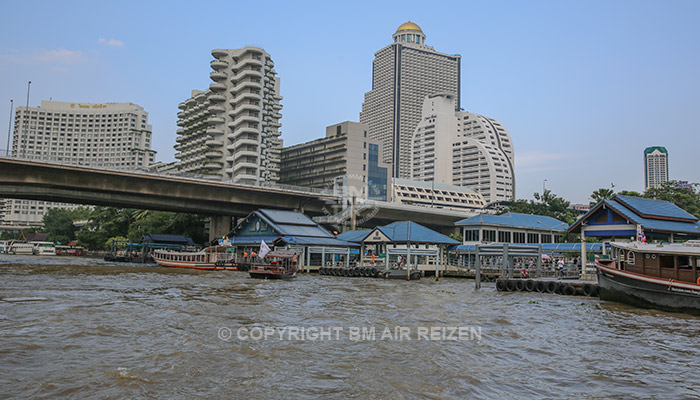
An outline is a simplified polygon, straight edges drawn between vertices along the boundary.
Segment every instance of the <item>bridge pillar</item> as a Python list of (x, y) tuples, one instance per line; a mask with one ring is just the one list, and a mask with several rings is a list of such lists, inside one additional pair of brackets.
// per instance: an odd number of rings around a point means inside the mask
[(210, 217), (209, 226), (209, 239), (210, 241), (221, 238), (227, 235), (231, 230), (231, 216), (225, 215), (216, 215)]

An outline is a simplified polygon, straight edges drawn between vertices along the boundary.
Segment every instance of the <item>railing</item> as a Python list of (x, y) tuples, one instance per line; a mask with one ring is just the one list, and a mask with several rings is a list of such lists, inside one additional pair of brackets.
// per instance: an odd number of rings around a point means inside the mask
[(215, 183), (233, 186), (245, 186), (296, 192), (307, 194), (313, 194), (329, 196), (336, 196), (331, 189), (313, 188), (283, 184), (263, 182), (255, 184), (241, 184), (225, 181), (221, 178), (211, 178), (207, 179), (198, 174), (173, 171), (158, 171), (158, 166), (147, 169), (141, 169), (127, 168), (120, 164), (108, 163), (95, 163), (77, 162), (62, 160), (58, 160), (58, 157), (38, 157), (34, 158), (20, 157), (7, 157), (7, 150), (0, 149), (0, 158), (49, 164), (60, 166), (74, 166), (106, 171), (134, 173), (136, 174), (156, 177), (179, 178), (206, 183)]

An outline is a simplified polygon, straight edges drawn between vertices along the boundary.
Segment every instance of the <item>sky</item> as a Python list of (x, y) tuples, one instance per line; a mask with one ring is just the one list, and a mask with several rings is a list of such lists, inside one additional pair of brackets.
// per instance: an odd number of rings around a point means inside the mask
[(700, 151), (700, 1), (597, 1), (418, 1), (382, 2), (277, 1), (253, 2), (215, 1), (200, 2), (164, 1), (65, 1), (59, 2), (5, 2), (0, 20), (0, 149), (6, 148), (11, 98), (20, 106), (26, 105), (27, 82), (32, 80), (29, 106), (39, 106), (42, 100), (85, 102), (133, 102), (145, 108), (153, 128), (153, 147), (158, 161), (173, 162), (178, 104), (190, 97), (192, 89), (208, 89), (212, 48), (263, 47), (271, 56), (282, 85), (282, 137), (286, 146), (322, 137), (328, 125), (344, 121), (358, 121), (364, 95), (371, 87), (373, 53), (390, 44), (396, 27), (409, 20), (418, 24), (426, 35), (426, 44), (443, 53), (461, 54), (462, 109), (497, 119), (508, 129), (514, 143), (517, 199), (531, 199), (545, 188), (573, 203), (589, 203), (591, 193), (599, 188), (644, 191), (643, 150), (649, 146), (665, 146), (669, 151), (670, 179), (700, 182), (700, 170), (695, 163)]

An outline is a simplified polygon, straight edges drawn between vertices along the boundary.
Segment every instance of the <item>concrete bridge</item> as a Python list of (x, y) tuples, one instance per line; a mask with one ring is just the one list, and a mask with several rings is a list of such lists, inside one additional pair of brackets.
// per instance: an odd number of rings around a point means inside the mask
[[(244, 216), (259, 208), (267, 208), (296, 210), (312, 216), (327, 216), (343, 209), (344, 201), (341, 197), (318, 189), (305, 189), (280, 186), (253, 186), (198, 179), (126, 171), (108, 170), (81, 166), (56, 164), (0, 157), (0, 197), (61, 202), (201, 214), (210, 216), (210, 238), (220, 237), (230, 231), (232, 217)], [(382, 221), (410, 220), (446, 231), (453, 232), (455, 221), (471, 216), (463, 212), (383, 202), (377, 202), (370, 207), (364, 206), (357, 218), (367, 226), (373, 222)]]

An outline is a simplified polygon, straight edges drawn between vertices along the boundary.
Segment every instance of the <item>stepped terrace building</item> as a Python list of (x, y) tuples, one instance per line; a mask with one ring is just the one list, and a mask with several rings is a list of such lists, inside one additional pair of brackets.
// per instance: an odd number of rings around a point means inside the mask
[(213, 82), (206, 91), (193, 90), (191, 97), (179, 105), (176, 153), (177, 162), (167, 168), (178, 173), (188, 173), (229, 182), (258, 184), (265, 182), (275, 182), (279, 180), (280, 153), (282, 146), (280, 127), (281, 112), (280, 80), (276, 75), (271, 57), (262, 48), (246, 47), (241, 49), (212, 49), (213, 59), (210, 64), (213, 70), (209, 75)]
[(412, 136), (421, 118), (421, 108), (424, 97), (436, 93), (449, 93), (455, 96), (455, 111), (459, 109), (460, 91), (460, 64), (461, 56), (436, 52), (433, 47), (426, 45), (426, 36), (418, 25), (410, 21), (399, 26), (393, 36), (393, 43), (376, 52), (373, 63), (372, 90), (366, 93), (360, 116), (360, 122), (367, 124), (371, 137), (380, 140), (383, 145), (382, 161), (393, 166), (393, 177), (410, 179), (411, 174), (410, 157)]

